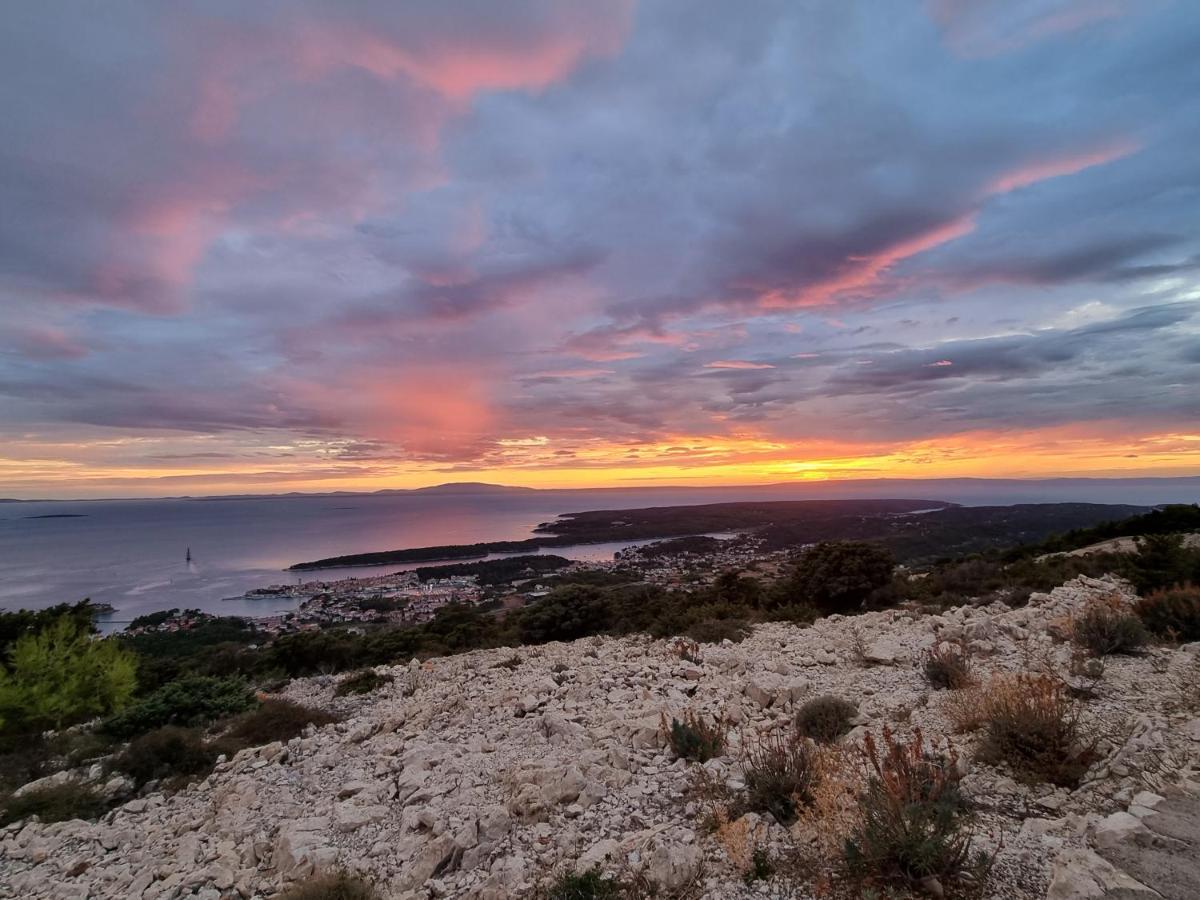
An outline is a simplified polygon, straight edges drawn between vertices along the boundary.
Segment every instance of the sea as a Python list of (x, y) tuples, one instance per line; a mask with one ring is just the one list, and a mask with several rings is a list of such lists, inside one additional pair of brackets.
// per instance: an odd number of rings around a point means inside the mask
[[(897, 483), (863, 482), (852, 486), (786, 485), (719, 488), (648, 488), (534, 491), (457, 488), (429, 491), (260, 497), (0, 502), (0, 609), (38, 608), (85, 599), (111, 605), (115, 612), (99, 620), (103, 631), (115, 630), (138, 615), (171, 608), (197, 608), (217, 615), (264, 616), (293, 609), (296, 601), (278, 597), (245, 600), (246, 591), (274, 584), (384, 574), (429, 563), (290, 572), (287, 567), (299, 562), (353, 553), (528, 538), (539, 524), (570, 512), (729, 501), (864, 496), (941, 500), (971, 504), (1092, 499), (1096, 502), (1195, 502), (1200, 479), (1179, 479), (1180, 485), (1100, 490), (1077, 484), (1012, 486), (994, 482), (988, 491), (972, 480)], [(582, 560), (609, 559), (627, 543), (581, 545), (544, 551)]]

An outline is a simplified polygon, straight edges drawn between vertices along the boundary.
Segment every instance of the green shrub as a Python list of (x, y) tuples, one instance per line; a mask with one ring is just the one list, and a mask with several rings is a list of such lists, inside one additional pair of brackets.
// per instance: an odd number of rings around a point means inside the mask
[(107, 805), (91, 786), (69, 783), (63, 785), (40, 788), (6, 800), (0, 813), (0, 826), (36, 815), (43, 822), (56, 822), (74, 819), (96, 819), (107, 810)]
[(673, 751), (678, 758), (701, 763), (722, 755), (724, 751), (727, 730), (724, 722), (719, 719), (711, 723), (688, 710), (682, 721), (672, 718), (669, 727), (664, 726)]
[(545, 597), (523, 608), (516, 619), (521, 641), (533, 644), (555, 641), (569, 641), (605, 631), (613, 625), (612, 607), (599, 588), (582, 585), (570, 585), (555, 590)]
[(0, 611), (0, 660), (6, 659), (12, 647), (20, 638), (40, 633), (65, 618), (74, 622), (79, 630), (89, 633), (95, 633), (94, 618), (98, 611), (87, 599), (74, 604), (60, 604), (41, 610)]
[(256, 701), (253, 693), (245, 682), (237, 678), (217, 678), (206, 676), (189, 676), (165, 685), (120, 713), (107, 719), (102, 726), (104, 731), (117, 737), (130, 737), (168, 725), (189, 727), (203, 725), (244, 711), (255, 705)]
[(873, 597), (890, 585), (895, 562), (890, 550), (874, 544), (851, 541), (821, 542), (803, 553), (786, 585), (790, 595), (789, 602), (811, 604), (826, 615), (835, 613), (850, 614), (861, 611)]
[(1135, 608), (1136, 613), (1151, 632), (1161, 638), (1185, 642), (1200, 641), (1200, 587), (1189, 582), (1175, 587), (1155, 591), (1139, 599)]
[(768, 621), (784, 621), (799, 625), (810, 625), (822, 616), (820, 611), (809, 603), (788, 603), (768, 610), (764, 613), (763, 618)]
[(923, 668), (927, 680), (932, 687), (942, 689), (959, 690), (970, 686), (975, 682), (970, 654), (960, 645), (943, 643), (928, 652), (924, 657)]
[(1137, 542), (1138, 551), (1128, 562), (1128, 577), (1141, 593), (1167, 588), (1192, 581), (1200, 581), (1200, 548), (1189, 548), (1184, 546), (1182, 534), (1150, 534), (1139, 538)]
[(386, 684), (392, 683), (393, 679), (390, 674), (380, 674), (371, 669), (364, 669), (345, 678), (338, 684), (335, 690), (335, 696), (344, 696), (352, 694), (364, 694), (369, 693)]
[(616, 900), (621, 897), (621, 886), (616, 880), (608, 876), (603, 875), (598, 866), (580, 873), (566, 872), (557, 877), (545, 893), (546, 900)]
[(687, 637), (699, 643), (720, 643), (726, 640), (736, 643), (741, 642), (750, 632), (750, 626), (742, 619), (713, 619), (700, 620), (688, 625), (684, 632)]
[(166, 726), (157, 730), (135, 738), (114, 762), (114, 768), (127, 774), (139, 785), (158, 779), (185, 780), (190, 777), (207, 774), (218, 756), (216, 750), (206, 744), (200, 731), (173, 726)]
[(381, 900), (378, 891), (369, 883), (360, 877), (346, 873), (334, 873), (309, 878), (276, 895), (272, 900)]
[(800, 707), (795, 718), (795, 725), (799, 734), (821, 743), (831, 743), (850, 731), (858, 714), (857, 706), (849, 701), (830, 695), (823, 695), (807, 702)]
[(744, 882), (748, 885), (758, 881), (764, 881), (770, 879), (775, 871), (775, 866), (767, 850), (759, 846), (755, 846), (751, 854), (750, 867), (743, 875)]
[(1112, 600), (1102, 599), (1089, 603), (1082, 613), (1072, 621), (1070, 634), (1072, 643), (1098, 657), (1116, 654), (1130, 654), (1138, 652), (1148, 640), (1147, 629), (1139, 617), (1127, 611), (1121, 604), (1118, 597)]
[(973, 868), (968, 810), (960, 793), (953, 760), (931, 760), (925, 757), (919, 730), (908, 745), (899, 742), (885, 729), (882, 753), (870, 733), (865, 740), (868, 774), (867, 785), (859, 799), (859, 819), (845, 845), (845, 863), (852, 876), (890, 886), (903, 882), (914, 885), (929, 877), (951, 882)]
[(1036, 673), (994, 678), (982, 692), (980, 699), (980, 718), (984, 729), (976, 756), (982, 762), (992, 764), (1007, 763), (1019, 779), (1029, 782), (1046, 782), (1065, 787), (1076, 787), (1096, 757), (1095, 740), (1086, 736), (1080, 722), (1078, 706), (1065, 685), (1050, 676)]
[(307, 725), (323, 726), (338, 721), (337, 717), (327, 712), (280, 699), (271, 699), (263, 702), (257, 709), (244, 713), (235, 719), (221, 741), (222, 745), (237, 747), (255, 747), (278, 741), (285, 742), (302, 734)]
[(73, 615), (63, 615), (40, 631), (19, 637), (12, 645), (6, 667), (0, 666), (0, 729), (15, 731), (54, 729), (119, 710), (128, 703), (136, 684), (136, 658), (113, 640), (92, 638), (89, 627), (82, 626)]
[(799, 806), (811, 802), (817, 781), (817, 770), (813, 751), (810, 744), (798, 738), (775, 735), (764, 739), (747, 750), (743, 768), (747, 804), (753, 811), (770, 813), (780, 824), (787, 826), (796, 820)]

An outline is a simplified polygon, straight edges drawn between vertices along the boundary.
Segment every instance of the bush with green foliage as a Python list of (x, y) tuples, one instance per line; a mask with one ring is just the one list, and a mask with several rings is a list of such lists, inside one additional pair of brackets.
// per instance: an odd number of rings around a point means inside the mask
[(1140, 538), (1137, 543), (1137, 553), (1132, 556), (1129, 562), (1127, 575), (1141, 594), (1190, 582), (1200, 582), (1200, 548), (1185, 547), (1181, 534), (1151, 534)]
[(25, 792), (21, 796), (7, 798), (0, 809), (0, 827), (36, 815), (43, 822), (49, 823), (76, 819), (93, 820), (104, 814), (108, 807), (92, 786), (72, 782), (60, 785), (45, 787)]
[(750, 633), (750, 626), (745, 620), (725, 618), (706, 618), (691, 623), (682, 631), (685, 636), (699, 643), (713, 644), (722, 642), (727, 640), (733, 643), (738, 643), (745, 639)]
[(394, 680), (390, 674), (380, 674), (371, 669), (364, 669), (341, 680), (335, 689), (335, 696), (345, 696), (353, 694), (367, 694)]
[(611, 607), (600, 588), (582, 585), (570, 585), (553, 591), (545, 597), (523, 608), (515, 618), (521, 640), (526, 643), (537, 644), (552, 641), (569, 641), (605, 631), (614, 625)]
[(968, 872), (977, 875), (985, 863), (979, 856), (972, 861), (969, 811), (959, 789), (954, 760), (932, 760), (923, 755), (922, 736), (918, 730), (909, 744), (900, 743), (885, 729), (882, 751), (869, 733), (864, 741), (869, 777), (859, 801), (859, 819), (845, 845), (845, 862), (851, 877), (889, 886), (905, 883), (913, 887), (929, 877), (950, 884)]
[(0, 729), (21, 732), (58, 728), (119, 710), (129, 702), (136, 685), (136, 658), (111, 639), (97, 639), (71, 615), (64, 615), (39, 631), (18, 638), (10, 649), (6, 666), (0, 669)]
[(742, 575), (738, 570), (726, 570), (717, 577), (710, 591), (712, 601), (737, 606), (755, 608), (761, 606), (765, 596), (761, 583), (757, 579)]
[(207, 773), (217, 759), (217, 751), (206, 743), (200, 730), (166, 726), (135, 738), (116, 758), (113, 764), (114, 768), (127, 774), (138, 786), (157, 779), (185, 779)]
[(1073, 643), (1096, 657), (1102, 657), (1115, 654), (1132, 654), (1140, 651), (1149, 638), (1148, 630), (1140, 618), (1126, 609), (1118, 597), (1111, 600), (1103, 599), (1091, 602), (1071, 623), (1070, 635)]
[(0, 611), (0, 662), (6, 659), (12, 647), (20, 638), (40, 633), (64, 618), (72, 620), (82, 632), (95, 633), (94, 619), (97, 611), (88, 599), (74, 604), (60, 604), (40, 610)]
[(1185, 642), (1200, 641), (1200, 585), (1186, 583), (1181, 585), (1152, 592), (1139, 599), (1135, 607), (1135, 612), (1150, 631), (1160, 638)]
[(167, 725), (190, 727), (204, 725), (249, 710), (257, 702), (252, 691), (245, 682), (237, 678), (217, 678), (206, 676), (189, 676), (166, 684), (121, 712), (107, 719), (101, 726), (106, 733), (126, 738), (145, 733)]
[(558, 876), (545, 892), (545, 900), (618, 900), (622, 894), (621, 885), (617, 880), (603, 874), (597, 866), (581, 872), (565, 872)]
[(769, 880), (775, 874), (775, 866), (768, 851), (760, 846), (755, 846), (751, 854), (749, 868), (743, 873), (743, 881), (748, 885), (761, 881)]
[(801, 706), (795, 717), (795, 726), (798, 733), (820, 743), (832, 743), (850, 731), (858, 714), (857, 706), (850, 701), (831, 695), (823, 695), (808, 701)]
[(221, 747), (238, 748), (259, 746), (274, 742), (284, 742), (301, 735), (309, 724), (319, 727), (339, 721), (338, 717), (322, 710), (304, 706), (287, 700), (277, 699), (268, 699), (255, 709), (242, 714), (233, 720), (228, 730), (220, 739)]
[(310, 877), (275, 896), (272, 900), (380, 900), (380, 894), (371, 884), (359, 876), (343, 872), (338, 872)]
[(819, 543), (802, 554), (789, 579), (784, 583), (787, 602), (811, 604), (824, 614), (851, 614), (861, 611), (874, 599), (879, 600), (891, 583), (895, 562), (890, 550), (876, 544), (852, 541), (833, 541)]
[(672, 718), (668, 728), (664, 719), (664, 727), (673, 751), (678, 758), (701, 763), (720, 756), (724, 753), (727, 731), (727, 727), (721, 719), (710, 721), (689, 711), (684, 714), (683, 721)]
[(818, 778), (818, 771), (812, 745), (798, 737), (775, 734), (764, 738), (747, 749), (743, 765), (747, 805), (752, 811), (769, 813), (782, 825), (787, 826), (796, 820), (800, 806), (811, 802)]

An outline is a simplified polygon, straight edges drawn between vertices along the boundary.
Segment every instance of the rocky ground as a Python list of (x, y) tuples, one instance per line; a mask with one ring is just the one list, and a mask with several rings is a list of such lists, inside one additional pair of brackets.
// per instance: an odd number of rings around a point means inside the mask
[[(701, 824), (710, 810), (695, 767), (674, 759), (665, 745), (660, 719), (688, 710), (727, 717), (733, 724), (727, 755), (704, 765), (711, 791), (740, 788), (739, 748), (758, 734), (783, 725), (802, 701), (829, 692), (858, 702), (862, 724), (843, 741), (851, 745), (886, 725), (904, 737), (917, 727), (933, 746), (952, 734), (945, 692), (930, 690), (917, 662), (937, 640), (968, 641), (982, 673), (1052, 669), (1069, 678), (1071, 648), (1061, 640), (1062, 622), (1091, 598), (1129, 590), (1114, 580), (1080, 578), (1015, 610), (999, 605), (926, 615), (901, 610), (825, 619), (809, 628), (762, 624), (742, 643), (703, 647), (701, 660), (682, 659), (670, 643), (639, 638), (603, 639), (464, 654), (391, 670), (395, 681), (364, 697), (333, 698), (334, 677), (293, 681), (285, 696), (340, 712), (345, 720), (289, 742), (243, 752), (180, 793), (135, 798), (96, 823), (18, 823), (0, 831), (0, 897), (92, 898), (265, 897), (317, 870), (338, 867), (365, 874), (390, 897), (526, 897), (556, 872), (595, 865), (656, 888), (660, 897), (813, 897), (804, 863), (821, 857), (820, 824), (805, 820), (790, 830), (753, 814), (737, 826), (782, 863), (775, 877), (747, 885), (742, 878), (743, 855), (726, 829), (715, 835)], [(1148, 859), (1175, 859), (1197, 840), (1193, 772), (1200, 758), (1198, 646), (1111, 658), (1085, 707), (1086, 723), (1106, 735), (1100, 759), (1076, 791), (1022, 785), (1004, 772), (971, 762), (972, 737), (956, 735), (966, 791), (979, 807), (977, 847), (996, 855), (984, 896), (1000, 898), (1150, 897)], [(1191, 853), (1185, 870), (1156, 885), (1160, 896), (1195, 897)]]

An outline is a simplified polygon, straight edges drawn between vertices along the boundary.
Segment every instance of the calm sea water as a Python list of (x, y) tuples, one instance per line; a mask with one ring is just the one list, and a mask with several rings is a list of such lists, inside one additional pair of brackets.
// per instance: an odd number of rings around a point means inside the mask
[[(531, 537), (535, 526), (565, 511), (558, 499), (537, 495), (407, 495), (191, 500), (141, 500), (0, 504), (0, 608), (35, 608), (87, 598), (115, 606), (117, 622), (154, 610), (191, 607), (222, 614), (261, 615), (292, 608), (287, 600), (226, 601), (252, 588), (271, 584), (398, 571), (405, 566), (336, 569), (315, 573), (286, 573), (287, 567), (301, 561), (367, 551)], [(621, 545), (593, 545), (570, 549), (574, 558), (609, 558)], [(599, 499), (580, 508), (598, 508), (608, 505)], [(190, 547), (193, 561), (184, 559)]]
[[(290, 608), (285, 600), (224, 601), (266, 584), (398, 571), (403, 566), (331, 570), (319, 573), (289, 573), (284, 570), (293, 563), (343, 554), (424, 546), (526, 538), (538, 524), (570, 511), (745, 500), (794, 499), (817, 496), (861, 496), (942, 499), (970, 504), (1089, 499), (1104, 502), (1195, 501), (1200, 478), (1153, 485), (1111, 482), (1100, 492), (1095, 484), (945, 481), (922, 483), (875, 482), (697, 490), (693, 488), (443, 494), (433, 493), (236, 499), (85, 501), (0, 503), (0, 608), (38, 608), (89, 597), (117, 608), (110, 627), (151, 610), (192, 607), (223, 614), (264, 615)], [(608, 558), (624, 544), (598, 544), (555, 550), (572, 558)], [(184, 562), (189, 547), (194, 559)]]

